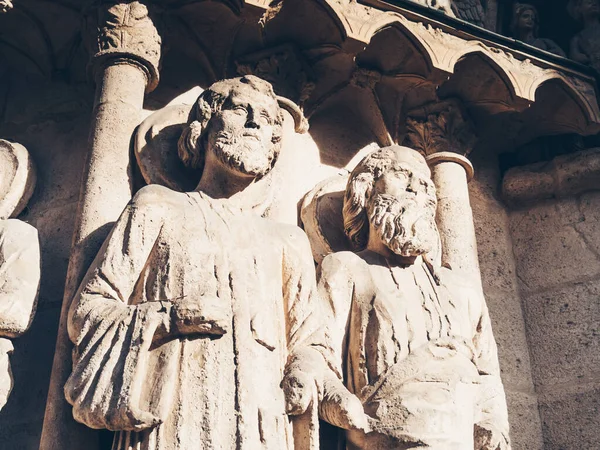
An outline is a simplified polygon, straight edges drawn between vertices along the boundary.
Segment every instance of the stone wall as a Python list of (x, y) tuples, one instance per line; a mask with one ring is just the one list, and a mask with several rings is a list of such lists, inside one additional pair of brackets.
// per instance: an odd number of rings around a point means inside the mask
[(89, 88), (80, 89), (64, 84), (28, 80), (15, 76), (2, 83), (6, 101), (0, 108), (5, 113), (0, 122), (0, 137), (23, 144), (28, 149), (37, 167), (38, 181), (33, 197), (19, 218), (38, 228), (41, 249), (42, 275), (37, 312), (29, 330), (25, 335), (13, 341), (15, 350), (11, 359), (14, 378), (14, 388), (8, 402), (0, 413), (0, 447), (4, 450), (38, 449), (51, 370), (74, 221), (79, 193), (79, 180), (86, 148), (91, 94)]
[(472, 159), (475, 169), (475, 177), (469, 185), (477, 239), (478, 251), (483, 287), (489, 309), (498, 349), (502, 378), (506, 392), (513, 450), (538, 450), (543, 448), (540, 420), (537, 399), (533, 384), (529, 350), (516, 270), (515, 265), (508, 213), (499, 197), (500, 176), (497, 158), (493, 155), (473, 154)]
[(544, 439), (544, 448), (548, 450), (597, 448), (600, 437), (600, 203), (600, 192), (588, 192), (558, 200), (550, 200), (528, 207), (522, 207), (510, 212), (510, 229), (513, 238), (517, 275), (521, 292), (531, 354), (533, 379), (538, 396)]

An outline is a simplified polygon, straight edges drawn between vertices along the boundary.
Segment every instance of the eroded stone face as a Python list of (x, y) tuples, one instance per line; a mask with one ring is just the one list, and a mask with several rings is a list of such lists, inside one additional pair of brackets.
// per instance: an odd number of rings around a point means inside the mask
[(268, 97), (242, 85), (241, 89), (237, 90), (226, 100), (221, 110), (211, 120), (207, 138), (209, 148), (222, 163), (245, 176), (263, 176), (270, 171), (280, 150), (272, 142), (275, 126), (282, 126), (276, 124), (279, 114), (279, 108), (275, 99)]

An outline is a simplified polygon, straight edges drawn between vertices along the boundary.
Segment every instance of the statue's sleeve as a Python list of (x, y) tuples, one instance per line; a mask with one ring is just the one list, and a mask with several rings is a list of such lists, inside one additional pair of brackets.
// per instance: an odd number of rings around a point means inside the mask
[(166, 302), (139, 303), (143, 299), (136, 299), (135, 286), (146, 265), (160, 232), (164, 210), (157, 187), (149, 186), (140, 191), (124, 210), (88, 271), (71, 304), (68, 316), (68, 330), (70, 338), (74, 344), (72, 373), (65, 386), (65, 396), (73, 408), (74, 418), (92, 428), (104, 428), (112, 430), (140, 430), (160, 424), (160, 417), (148, 411), (148, 405), (140, 408), (139, 401), (145, 380), (150, 348), (156, 330), (162, 326), (168, 326), (169, 306)]
[[(479, 392), (477, 402), (479, 417), (477, 421), (475, 435), (482, 434), (495, 435), (493, 439), (486, 437), (479, 437), (483, 441), (494, 440), (500, 443), (499, 450), (506, 450), (510, 448), (509, 439), (509, 428), (507, 408), (504, 390), (500, 375), (500, 371), (497, 352), (497, 346), (493, 334), (488, 309), (484, 299), (481, 316), (477, 325), (477, 331), (474, 341), (476, 353), (476, 362), (480, 377)], [(486, 450), (489, 448), (484, 446), (481, 450)], [(498, 447), (494, 446), (493, 450)]]
[(9, 219), (3, 224), (4, 228), (0, 235), (0, 341), (3, 337), (10, 338), (17, 337), (26, 331), (32, 321), (39, 286), (40, 274), (40, 256), (38, 235), (36, 229), (26, 223), (13, 219)]
[(290, 233), (285, 248), (283, 272), (283, 288), (287, 314), (287, 321), (288, 351), (290, 356), (288, 360), (288, 370), (294, 367), (304, 371), (314, 371), (318, 373), (329, 368), (337, 373), (337, 369), (329, 335), (324, 318), (323, 309), (317, 294), (315, 269), (308, 239), (302, 230), (297, 229)]
[(343, 259), (344, 252), (340, 254), (333, 253), (325, 257), (322, 262), (317, 271), (318, 286), (318, 294), (323, 306), (325, 314), (327, 318), (327, 322), (338, 370), (343, 371), (341, 366), (347, 355), (345, 353), (347, 328), (352, 302), (354, 287), (354, 283), (348, 269)]

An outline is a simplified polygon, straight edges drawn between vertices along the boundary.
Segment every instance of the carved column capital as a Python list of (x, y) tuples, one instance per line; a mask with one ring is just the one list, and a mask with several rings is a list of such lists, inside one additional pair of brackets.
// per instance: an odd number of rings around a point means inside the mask
[(309, 65), (297, 48), (289, 43), (243, 56), (236, 61), (237, 72), (241, 75), (255, 75), (271, 83), (276, 94), (291, 100), (297, 104), (302, 109), (306, 101), (310, 96), (315, 88), (314, 75)]
[(451, 152), (465, 157), (469, 155), (477, 141), (477, 135), (473, 126), (458, 100), (451, 99), (427, 104), (408, 112), (407, 125), (407, 133), (403, 145), (416, 149), (425, 156), (440, 152)]
[(147, 78), (146, 91), (151, 92), (158, 84), (162, 41), (146, 6), (138, 1), (125, 1), (121, 2), (102, 0), (98, 0), (89, 8), (85, 17), (84, 28), (84, 37), (91, 55), (90, 69), (95, 76), (103, 66), (115, 64), (130, 64), (138, 66), (145, 74)]

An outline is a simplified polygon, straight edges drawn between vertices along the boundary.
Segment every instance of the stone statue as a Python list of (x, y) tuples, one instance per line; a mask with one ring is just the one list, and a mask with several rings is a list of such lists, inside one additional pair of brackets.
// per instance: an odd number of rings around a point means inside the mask
[[(270, 84), (252, 75), (215, 83), (198, 97), (179, 142), (179, 155), (186, 165), (203, 170), (197, 190), (183, 193), (153, 184), (140, 190), (125, 209), (88, 272), (72, 302), (68, 317), (68, 334), (75, 345), (72, 373), (65, 387), (66, 398), (73, 406), (74, 418), (90, 427), (115, 430), (113, 450), (220, 449), (318, 449), (318, 424), (314, 412), (320, 398), (328, 402), (334, 393), (342, 412), (354, 409), (359, 422), (364, 419), (360, 402), (345, 389), (334, 368), (331, 349), (327, 343), (317, 300), (315, 270), (307, 237), (300, 228), (263, 219), (256, 210), (270, 182), (269, 174), (279, 155), (283, 116)], [(311, 420), (291, 425), (287, 413)], [(347, 426), (361, 426), (358, 422), (347, 421)]]
[(13, 350), (11, 339), (21, 336), (29, 327), (35, 311), (40, 277), (40, 256), (37, 230), (29, 224), (9, 217), (18, 215), (26, 205), (33, 191), (35, 183), (35, 172), (27, 150), (21, 145), (0, 140), (0, 409), (6, 404), (13, 385), (9, 356)]
[(600, 73), (600, 4), (598, 0), (571, 0), (568, 5), (568, 10), (571, 16), (577, 21), (583, 23), (583, 29), (572, 38), (570, 46), (570, 58), (578, 62), (589, 65)]
[(359, 397), (370, 422), (371, 432), (351, 430), (346, 433), (348, 449), (383, 450), (415, 448), (497, 450), (509, 449), (507, 410), (499, 370), (496, 347), (485, 302), (480, 292), (457, 274), (436, 262), (440, 239), (436, 225), (436, 193), (426, 161), (419, 153), (406, 147), (392, 146), (380, 149), (366, 156), (351, 173), (344, 196), (343, 215), (345, 232), (358, 253), (344, 251), (326, 255), (320, 267), (318, 288), (325, 304), (332, 308), (331, 331), (336, 351), (340, 356), (348, 389)]
[(14, 6), (11, 0), (0, 0), (0, 13), (5, 13), (13, 9), (15, 7)]
[(539, 38), (539, 15), (537, 10), (534, 5), (519, 3), (515, 3), (513, 11), (513, 15), (510, 28), (514, 38), (533, 46), (560, 56), (566, 56), (563, 50), (552, 40), (543, 38)]
[(452, 17), (455, 17), (466, 21), (478, 26), (483, 27), (485, 26), (485, 11), (481, 3), (481, 0), (412, 0), (417, 3), (442, 12)]

